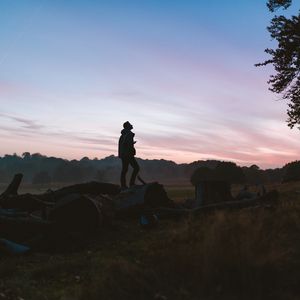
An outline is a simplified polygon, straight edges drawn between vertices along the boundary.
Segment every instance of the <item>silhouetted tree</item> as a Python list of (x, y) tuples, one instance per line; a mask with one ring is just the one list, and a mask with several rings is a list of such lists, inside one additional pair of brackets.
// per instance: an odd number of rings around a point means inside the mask
[(89, 162), (90, 161), (88, 157), (84, 156), (86, 157), (84, 157), (79, 161), (84, 162)]
[(245, 176), (241, 167), (237, 166), (235, 163), (231, 162), (220, 162), (217, 166), (215, 170), (215, 173), (216, 179), (222, 180), (226, 181), (230, 183), (241, 183), (245, 182)]
[(277, 168), (273, 169), (267, 169), (263, 171), (263, 172), (266, 182), (271, 183), (271, 182), (274, 183), (276, 182), (277, 183), (281, 182), (283, 179), (284, 172), (284, 168)]
[(34, 159), (38, 160), (47, 157), (39, 153), (35, 153), (31, 155), (31, 158)]
[(229, 183), (241, 183), (245, 182), (245, 176), (241, 167), (237, 166), (235, 163), (231, 162), (219, 162), (215, 169), (213, 169), (206, 167), (201, 167), (195, 170), (192, 175), (191, 178), (191, 182), (194, 186), (195, 185), (201, 181), (206, 180), (218, 180), (225, 181)]
[(258, 166), (255, 164), (254, 164), (249, 167), (252, 169), (259, 170), (260, 169), (259, 166)]
[(285, 173), (283, 177), (283, 182), (298, 181), (300, 180), (300, 161), (296, 161), (289, 163), (284, 167), (285, 169)]
[(194, 171), (191, 177), (191, 180), (190, 180), (193, 185), (196, 186), (200, 181), (213, 180), (215, 179), (215, 175), (214, 170), (211, 169), (207, 167), (200, 167)]
[(256, 165), (252, 165), (249, 167), (243, 167), (243, 172), (245, 176), (245, 180), (247, 183), (254, 184), (265, 183), (266, 181), (266, 177), (265, 179), (264, 172)]
[(270, 11), (274, 12), (277, 9), (281, 7), (284, 7), (282, 8), (286, 9), (291, 5), (292, 1), (293, 0), (269, 0), (267, 4), (268, 7)]
[(220, 161), (214, 160), (208, 160), (204, 161), (200, 160), (199, 161), (195, 161), (189, 164), (184, 164), (182, 165), (184, 170), (183, 171), (185, 176), (190, 177), (195, 171), (196, 170), (201, 167), (206, 167), (210, 169), (215, 169), (217, 165), (218, 165)]
[(30, 152), (24, 152), (22, 155), (23, 159), (30, 159), (31, 157), (31, 156)]
[[(300, 9), (299, 14), (288, 18), (282, 15), (273, 18), (269, 27), (267, 28), (272, 38), (276, 40), (278, 44), (276, 49), (266, 49), (265, 52), (272, 56), (271, 58), (262, 63), (256, 64), (256, 66), (264, 66), (272, 63), (277, 74), (271, 76), (268, 82), (271, 85), (270, 90), (275, 93), (282, 94), (283, 99), (288, 100), (288, 120), (287, 118), (288, 126), (292, 128), (296, 125), (300, 125)], [(292, 1), (290, 0), (269, 0), (267, 4), (270, 11), (273, 12), (279, 8), (287, 9), (291, 5)]]
[[(28, 153), (21, 156), (15, 155), (6, 155), (0, 158), (0, 182), (6, 183), (10, 181), (14, 174), (19, 173), (24, 173), (24, 182), (30, 183), (38, 180), (36, 175), (45, 170), (49, 175), (52, 182), (60, 182), (71, 183), (94, 180), (118, 182), (120, 173), (120, 161), (116, 156), (111, 156), (97, 160), (84, 159), (83, 161), (74, 160), (70, 161), (54, 157), (48, 157), (41, 154), (32, 154)], [(163, 160), (148, 160), (138, 159), (141, 167), (141, 177), (147, 181), (154, 181), (167, 182), (190, 178), (195, 173), (198, 168), (205, 167), (211, 170), (215, 170), (220, 161), (198, 161), (188, 164), (177, 164), (171, 161)], [(251, 183), (257, 183), (257, 174), (261, 174), (263, 178), (263, 182), (281, 182), (287, 167), (282, 168), (263, 170), (259, 169), (255, 164), (249, 168), (243, 166), (243, 171), (248, 182), (250, 171), (252, 180)], [(217, 173), (213, 172), (213, 179), (202, 171), (198, 171), (200, 180), (218, 180)], [(224, 177), (232, 179), (232, 173), (223, 171)], [(238, 180), (243, 177), (240, 173)], [(237, 180), (233, 176), (233, 182)], [(235, 164), (232, 169), (237, 167)], [(97, 174), (98, 170), (102, 171)]]

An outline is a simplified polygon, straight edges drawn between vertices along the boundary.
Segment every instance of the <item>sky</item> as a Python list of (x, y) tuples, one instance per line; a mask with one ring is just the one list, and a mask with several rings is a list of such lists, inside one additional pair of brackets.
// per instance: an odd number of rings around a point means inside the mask
[[(0, 155), (16, 153), (21, 155), (25, 151), (70, 159), (79, 159), (85, 156), (102, 158), (111, 155), (117, 155), (117, 145), (123, 123), (128, 120), (133, 123), (138, 157), (150, 159), (154, 158), (172, 160), (179, 163), (210, 159), (233, 161), (242, 166), (256, 164), (263, 168), (278, 167), (300, 158), (300, 130), (287, 127), (287, 103), (268, 90), (267, 80), (273, 72), (272, 67), (258, 68), (253, 65), (268, 58), (263, 49), (276, 45), (270, 38), (266, 29), (273, 15), (267, 9), (265, 0), (217, 0), (213, 1), (139, 0), (0, 0)], [(297, 12), (300, 4), (297, 0), (287, 13)]]

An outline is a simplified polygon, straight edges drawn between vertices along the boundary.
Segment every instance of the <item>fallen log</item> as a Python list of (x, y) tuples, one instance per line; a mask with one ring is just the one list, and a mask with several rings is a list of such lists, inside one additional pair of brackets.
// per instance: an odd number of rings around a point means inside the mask
[(46, 217), (46, 208), (48, 204), (39, 199), (38, 196), (36, 196), (29, 194), (18, 195), (17, 192), (22, 180), (23, 176), (24, 175), (19, 173), (15, 175), (12, 181), (4, 192), (0, 196), (0, 208), (5, 209), (15, 209), (21, 211), (30, 212), (37, 211), (41, 211), (44, 218)]
[(7, 196), (1, 197), (0, 200), (0, 206), (5, 209), (15, 209), (28, 212), (39, 211), (44, 211), (49, 204), (39, 199), (38, 196), (35, 196), (31, 194), (22, 194), (24, 195)]
[(69, 186), (64, 187), (55, 191), (51, 191), (41, 195), (38, 197), (44, 201), (56, 202), (58, 199), (62, 198), (71, 194), (79, 194), (98, 195), (102, 194), (111, 195), (117, 195), (120, 191), (120, 187), (117, 185), (109, 183), (105, 183), (93, 181), (87, 183), (77, 184)]
[(44, 194), (37, 195), (29, 194), (18, 195), (17, 192), (23, 177), (23, 174), (16, 174), (11, 182), (5, 192), (0, 195), (0, 207), (6, 209), (15, 209), (28, 212), (39, 211), (41, 210), (44, 216), (46, 215), (46, 208), (52, 205), (61, 199), (69, 195), (74, 194), (78, 194), (82, 195), (86, 194), (90, 195), (97, 196), (105, 194), (110, 195), (115, 195), (119, 193), (120, 189), (118, 185), (107, 183), (96, 182), (96, 181), (68, 186), (62, 188), (55, 191), (48, 192)]
[(4, 196), (17, 195), (17, 192), (22, 180), (23, 176), (24, 175), (20, 173), (15, 175), (12, 181), (7, 188), (0, 196)]
[(49, 213), (48, 218), (50, 221), (54, 221), (57, 229), (66, 232), (94, 232), (99, 226), (102, 222), (103, 218), (102, 219), (101, 209), (97, 202), (91, 198), (85, 195), (77, 194), (72, 194), (60, 199)]
[(212, 211), (220, 209), (239, 209), (258, 205), (275, 204), (277, 204), (279, 196), (279, 195), (278, 191), (274, 190), (273, 190), (260, 197), (255, 198), (251, 199), (238, 200), (222, 202), (214, 204), (207, 205), (194, 209), (194, 213), (199, 213)]
[(131, 216), (136, 215), (140, 213), (146, 209), (151, 209), (161, 207), (174, 207), (173, 201), (168, 197), (164, 187), (156, 182), (143, 185), (137, 185), (130, 188), (122, 192), (115, 196), (112, 200), (118, 216)]
[(158, 214), (158, 217), (162, 219), (166, 219), (170, 218), (173, 219), (191, 216), (192, 215), (198, 216), (199, 214), (211, 212), (219, 210), (229, 210), (246, 208), (251, 207), (268, 207), (271, 205), (276, 205), (278, 202), (278, 197), (279, 195), (277, 190), (273, 190), (260, 197), (252, 199), (239, 200), (231, 201), (226, 201), (213, 204), (206, 205), (196, 208), (192, 209), (178, 208), (170, 208), (162, 207), (153, 210), (149, 210), (149, 212)]
[(10, 217), (0, 216), (0, 237), (3, 238), (14, 241), (21, 242), (28, 240), (35, 236), (47, 234), (52, 227), (52, 223), (38, 218), (34, 218), (29, 216), (25, 217)]

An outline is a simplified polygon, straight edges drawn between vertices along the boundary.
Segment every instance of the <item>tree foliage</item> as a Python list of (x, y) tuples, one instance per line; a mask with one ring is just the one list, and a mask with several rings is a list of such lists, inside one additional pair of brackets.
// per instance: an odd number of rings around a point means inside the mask
[(273, 12), (279, 8), (282, 7), (285, 9), (286, 9), (291, 5), (292, 1), (293, 0), (269, 0), (269, 3), (268, 1), (267, 6), (271, 12)]
[(191, 177), (191, 182), (195, 187), (199, 182), (209, 180), (213, 180), (215, 179), (214, 170), (211, 169), (207, 167), (198, 167), (193, 173)]
[[(269, 48), (264, 51), (271, 56), (271, 58), (262, 63), (257, 64), (256, 66), (264, 66), (269, 64), (273, 64), (276, 74), (271, 76), (268, 82), (270, 85), (270, 90), (275, 93), (282, 95), (282, 98), (288, 101), (288, 118), (287, 120), (289, 127), (293, 128), (296, 125), (300, 125), (300, 9), (298, 15), (295, 15), (288, 18), (282, 15), (276, 16), (272, 19), (269, 27), (267, 28), (272, 38), (277, 41), (277, 49), (271, 49)], [(293, 0), (269, 0), (267, 4), (270, 11), (273, 12), (280, 8), (287, 9), (291, 4)]]
[(200, 167), (194, 171), (194, 172), (191, 177), (191, 182), (193, 185), (197, 185), (200, 181), (214, 180), (218, 180), (223, 181), (230, 183), (241, 183), (245, 182), (245, 176), (242, 168), (236, 165), (235, 163), (231, 162), (227, 162), (221, 161), (223, 162), (219, 162), (215, 169), (211, 169), (207, 167)]
[(289, 163), (284, 167), (285, 171), (285, 173), (282, 181), (284, 182), (299, 181), (300, 179), (300, 161), (296, 161)]
[(254, 184), (259, 184), (267, 180), (264, 178), (267, 177), (266, 174), (264, 174), (263, 170), (261, 170), (258, 166), (254, 164), (249, 167), (244, 167), (242, 168), (245, 176), (245, 180), (247, 183)]
[(217, 166), (215, 170), (216, 177), (217, 179), (231, 183), (241, 183), (245, 182), (245, 176), (241, 167), (237, 166), (235, 163), (231, 162), (220, 162)]

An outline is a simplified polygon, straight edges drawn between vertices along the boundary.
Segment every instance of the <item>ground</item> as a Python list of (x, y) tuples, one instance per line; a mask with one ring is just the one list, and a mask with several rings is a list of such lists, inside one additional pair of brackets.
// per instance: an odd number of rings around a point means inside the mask
[[(102, 228), (93, 239), (80, 248), (67, 253), (36, 253), (23, 257), (6, 257), (0, 259), (0, 299), (83, 299), (179, 299), (299, 299), (300, 257), (300, 182), (269, 187), (268, 189), (276, 187), (280, 193), (280, 204), (275, 208), (255, 208), (226, 212), (222, 211), (177, 221), (160, 221), (157, 228), (149, 230), (142, 229), (137, 220), (116, 222), (107, 228)], [(193, 196), (193, 188), (188, 186), (169, 186), (167, 189), (169, 196), (177, 201)]]

